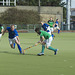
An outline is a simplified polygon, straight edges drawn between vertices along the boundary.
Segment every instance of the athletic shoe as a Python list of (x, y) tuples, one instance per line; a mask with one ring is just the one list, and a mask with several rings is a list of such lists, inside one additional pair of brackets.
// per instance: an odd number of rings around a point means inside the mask
[(18, 51), (20, 54), (24, 54), (22, 52)]
[(55, 53), (53, 54), (56, 55), (58, 50), (57, 48), (55, 52), (54, 50)]
[(36, 55), (41, 56), (45, 54), (43, 53), (40, 53)]
[(53, 41), (55, 38), (55, 36), (53, 36)]
[(56, 37), (53, 37), (53, 41), (55, 38)]
[(24, 50), (20, 51), (20, 54), (24, 54), (23, 53), (22, 51)]

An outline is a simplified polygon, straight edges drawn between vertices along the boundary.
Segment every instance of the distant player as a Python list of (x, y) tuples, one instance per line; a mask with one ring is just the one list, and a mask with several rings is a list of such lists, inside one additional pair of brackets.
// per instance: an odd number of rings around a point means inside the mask
[(51, 35), (51, 33), (50, 26), (47, 24), (43, 22), (41, 22), (43, 30), (47, 32)]
[(55, 26), (54, 25), (54, 30), (58, 29), (56, 30), (58, 30), (58, 35), (60, 33), (60, 29), (58, 25), (59, 25), (59, 19), (56, 19)]
[(4, 29), (4, 28), (2, 24), (0, 24), (0, 40)]
[(58, 54), (57, 53), (57, 51), (58, 49), (53, 48), (50, 46), (52, 41), (52, 38), (50, 34), (45, 31), (43, 31), (38, 28), (36, 28), (35, 31), (37, 33), (40, 35), (40, 40), (41, 41), (37, 42), (42, 44), (42, 49), (41, 53), (38, 54), (39, 56), (44, 55), (45, 44), (46, 44), (46, 48), (50, 50), (54, 51), (54, 55)]
[(20, 53), (22, 53), (22, 50), (20, 46), (20, 41), (18, 35), (19, 37), (18, 33), (14, 27), (14, 25), (11, 25), (11, 27), (7, 27), (4, 31), (3, 34), (3, 36), (6, 31), (7, 30), (9, 34), (9, 41), (11, 48), (13, 48), (14, 50), (15, 46), (15, 42), (17, 45)]
[(48, 24), (50, 25), (50, 29), (51, 31), (52, 37), (56, 37), (55, 36), (53, 33), (54, 29), (53, 31), (54, 22), (52, 18), (52, 16), (49, 21), (48, 19)]

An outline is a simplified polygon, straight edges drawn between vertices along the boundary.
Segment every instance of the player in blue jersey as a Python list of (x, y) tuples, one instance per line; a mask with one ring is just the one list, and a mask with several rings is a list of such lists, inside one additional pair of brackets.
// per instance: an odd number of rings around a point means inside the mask
[(51, 35), (51, 33), (50, 26), (47, 24), (43, 22), (41, 22), (43, 30), (47, 32)]
[(22, 48), (20, 46), (20, 41), (18, 35), (19, 37), (18, 33), (14, 27), (14, 25), (11, 25), (11, 27), (7, 27), (4, 31), (3, 34), (3, 36), (6, 31), (7, 30), (9, 34), (9, 41), (11, 48), (13, 48), (14, 50), (15, 46), (15, 42), (17, 45), (20, 53), (22, 53)]
[(54, 26), (54, 30), (58, 29), (56, 30), (58, 30), (58, 35), (60, 33), (60, 29), (58, 25), (59, 25), (59, 19), (56, 19), (55, 25)]

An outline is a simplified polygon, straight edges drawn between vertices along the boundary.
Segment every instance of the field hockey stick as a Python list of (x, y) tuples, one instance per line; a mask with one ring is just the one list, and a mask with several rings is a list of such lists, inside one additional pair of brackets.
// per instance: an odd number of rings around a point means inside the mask
[(40, 43), (36, 43), (35, 45), (28, 47), (23, 50), (23, 55), (25, 51), (26, 50), (38, 45)]

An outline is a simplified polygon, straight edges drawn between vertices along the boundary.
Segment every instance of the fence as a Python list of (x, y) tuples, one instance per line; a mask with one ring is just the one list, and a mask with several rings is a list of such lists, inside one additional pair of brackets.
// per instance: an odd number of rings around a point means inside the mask
[[(35, 29), (36, 28), (41, 28), (41, 24), (25, 24), (21, 25), (17, 24), (19, 25), (14, 24), (17, 28), (15, 28), (21, 32), (36, 32), (34, 31)], [(61, 30), (68, 30), (68, 28), (67, 24), (61, 24)], [(75, 23), (71, 23), (70, 28), (70, 30), (75, 30)], [(5, 28), (10, 26), (13, 25), (13, 24), (3, 24), (4, 29)]]
[[(75, 20), (74, 22), (70, 22), (70, 30), (75, 30)], [(68, 25), (66, 24), (62, 24), (61, 26), (61, 30), (68, 30)]]
[[(41, 24), (28, 24), (18, 25), (14, 24), (15, 25), (17, 30), (22, 31), (30, 32), (34, 32), (35, 28), (38, 28), (36, 27), (40, 28), (41, 26)], [(10, 26), (13, 25), (13, 24), (3, 24), (4, 29), (5, 28)]]

